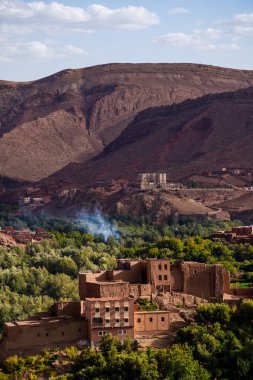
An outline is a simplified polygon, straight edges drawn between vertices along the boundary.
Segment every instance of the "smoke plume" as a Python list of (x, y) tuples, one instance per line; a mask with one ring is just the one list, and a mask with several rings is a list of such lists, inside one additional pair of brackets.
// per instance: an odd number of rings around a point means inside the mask
[(115, 238), (116, 239), (118, 239), (120, 235), (116, 227), (111, 223), (109, 219), (102, 215), (100, 211), (96, 210), (93, 214), (90, 214), (86, 212), (82, 212), (78, 214), (78, 223), (80, 226), (82, 228), (93, 235), (102, 235), (104, 239), (105, 240), (106, 240), (111, 236)]

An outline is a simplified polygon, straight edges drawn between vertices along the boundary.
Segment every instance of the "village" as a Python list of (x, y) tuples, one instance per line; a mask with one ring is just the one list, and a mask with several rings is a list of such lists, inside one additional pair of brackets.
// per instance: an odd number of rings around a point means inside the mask
[[(15, 321), (5, 323), (4, 337), (0, 343), (0, 359), (13, 355), (22, 355), (35, 354), (46, 348), (65, 347), (71, 344), (82, 346), (88, 345), (97, 346), (104, 335), (110, 333), (123, 341), (127, 338), (136, 340), (147, 337), (169, 335), (176, 332), (181, 327), (194, 321), (194, 310), (198, 304), (217, 301), (235, 305), (246, 299), (253, 299), (253, 288), (231, 288), (229, 272), (217, 263), (213, 265), (193, 262), (178, 262), (173, 264), (167, 259), (149, 259), (147, 260), (118, 260), (117, 269), (93, 273), (89, 272), (79, 272), (79, 301), (69, 302), (57, 302), (47, 312), (39, 314), (24, 321)], [(157, 302), (158, 310), (140, 310), (139, 299), (145, 299), (149, 302)]]

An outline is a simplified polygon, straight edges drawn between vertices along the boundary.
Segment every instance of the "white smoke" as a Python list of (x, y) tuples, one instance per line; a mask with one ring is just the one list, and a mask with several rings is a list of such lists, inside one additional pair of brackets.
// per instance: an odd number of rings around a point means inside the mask
[(82, 212), (78, 214), (78, 225), (85, 230), (93, 235), (102, 235), (105, 241), (106, 240), (107, 240), (109, 236), (116, 238), (114, 239), (118, 239), (120, 235), (118, 230), (117, 227), (112, 224), (109, 219), (102, 215), (100, 211), (96, 210), (95, 212), (91, 214), (86, 212)]

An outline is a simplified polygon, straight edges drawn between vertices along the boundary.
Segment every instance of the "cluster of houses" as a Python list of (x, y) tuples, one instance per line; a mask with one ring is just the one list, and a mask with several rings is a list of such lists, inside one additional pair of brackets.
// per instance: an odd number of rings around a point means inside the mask
[(172, 263), (167, 259), (151, 259), (147, 260), (119, 260), (117, 269), (97, 272), (83, 272), (79, 274), (79, 292), (80, 300), (72, 302), (57, 302), (47, 312), (39, 314), (24, 321), (14, 321), (6, 323), (3, 339), (0, 343), (0, 359), (13, 355), (35, 354), (46, 348), (65, 347), (72, 344), (82, 345), (86, 344), (97, 345), (105, 334), (110, 333), (123, 341), (128, 337), (132, 339), (161, 335), (167, 335), (177, 330), (187, 322), (180, 313), (180, 308), (168, 305), (157, 310), (140, 310), (137, 303), (140, 298), (151, 300), (168, 295), (181, 294), (185, 300), (190, 294), (195, 300), (198, 296), (205, 302), (217, 301), (238, 302), (245, 298), (253, 298), (253, 288), (244, 289), (230, 288), (229, 272), (220, 265), (214, 265), (192, 262), (184, 262)]
[(142, 173), (138, 174), (137, 182), (137, 186), (143, 190), (146, 190), (154, 188), (161, 188), (169, 190), (178, 190), (184, 188), (184, 186), (180, 183), (175, 183), (167, 182), (167, 173), (154, 172), (152, 173)]
[(210, 235), (208, 238), (212, 240), (215, 239), (222, 239), (228, 242), (235, 243), (248, 243), (253, 244), (253, 226), (237, 226), (232, 228), (229, 232), (225, 230), (216, 232)]
[(41, 241), (49, 238), (49, 236), (43, 228), (38, 228), (37, 227), (35, 231), (32, 231), (28, 228), (19, 229), (15, 229), (11, 226), (8, 226), (3, 229), (3, 231), (0, 227), (1, 232), (7, 235), (12, 237), (18, 244), (28, 244), (34, 241)]

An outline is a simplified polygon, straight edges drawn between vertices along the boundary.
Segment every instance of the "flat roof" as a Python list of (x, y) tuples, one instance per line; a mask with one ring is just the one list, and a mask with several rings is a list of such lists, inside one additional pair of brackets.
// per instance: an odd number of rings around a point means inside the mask
[(100, 285), (111, 285), (118, 284), (116, 285), (121, 284), (126, 284), (130, 283), (127, 281), (117, 280), (107, 281), (109, 280), (105, 281), (96, 281), (96, 279), (92, 280), (94, 281), (88, 281), (85, 283), (90, 283), (95, 284), (93, 283)]
[(5, 323), (5, 326), (9, 327), (13, 327), (17, 326), (22, 327), (28, 326), (31, 327), (41, 325), (49, 325), (62, 323), (75, 320), (80, 320), (85, 319), (82, 317), (64, 316), (62, 317), (52, 317), (37, 319), (24, 320), (20, 321), (9, 322)]
[(160, 311), (162, 310), (157, 310), (151, 311), (152, 310), (148, 311), (134, 311), (134, 314), (148, 314), (152, 313), (153, 315), (153, 313), (160, 314), (170, 314), (172, 313), (168, 310), (166, 310)]
[(117, 302), (128, 300), (132, 300), (134, 299), (130, 297), (120, 298), (120, 299), (116, 297), (115, 298), (111, 297), (103, 297), (101, 298), (87, 298), (84, 300), (93, 301), (100, 302), (100, 301), (104, 302), (105, 301), (119, 301)]

